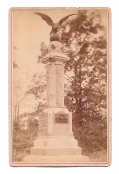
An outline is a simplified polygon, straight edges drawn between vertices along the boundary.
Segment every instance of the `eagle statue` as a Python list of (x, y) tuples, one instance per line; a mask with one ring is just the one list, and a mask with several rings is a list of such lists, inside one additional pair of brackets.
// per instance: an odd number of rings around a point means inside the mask
[(47, 24), (52, 27), (52, 29), (50, 33), (50, 41), (60, 41), (60, 38), (57, 32), (59, 26), (71, 16), (73, 15), (77, 15), (75, 14), (71, 14), (62, 18), (58, 23), (54, 23), (50, 17), (49, 16), (42, 13), (35, 12), (34, 14), (38, 15), (45, 21), (46, 21)]

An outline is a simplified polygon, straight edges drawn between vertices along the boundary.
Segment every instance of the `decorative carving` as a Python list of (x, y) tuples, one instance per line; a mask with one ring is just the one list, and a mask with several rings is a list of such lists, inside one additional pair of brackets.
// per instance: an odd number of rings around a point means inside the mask
[(53, 50), (57, 48), (56, 47), (53, 43), (51, 46), (51, 50), (52, 48)]
[(49, 46), (48, 48), (48, 52), (53, 52), (62, 53), (63, 47), (63, 46), (60, 42), (56, 41), (52, 41)]

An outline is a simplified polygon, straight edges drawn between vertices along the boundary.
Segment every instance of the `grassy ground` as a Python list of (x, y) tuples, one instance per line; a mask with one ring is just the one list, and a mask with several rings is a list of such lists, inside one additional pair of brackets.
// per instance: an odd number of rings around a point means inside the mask
[(16, 162), (22, 162), (24, 157), (30, 154), (30, 148), (29, 147), (21, 148), (16, 147), (18, 148), (13, 148), (13, 161)]
[(107, 154), (106, 150), (101, 150), (103, 151), (98, 151), (90, 153), (86, 153), (86, 155), (84, 152), (84, 156), (85, 155), (89, 157), (91, 162), (106, 162), (107, 160)]

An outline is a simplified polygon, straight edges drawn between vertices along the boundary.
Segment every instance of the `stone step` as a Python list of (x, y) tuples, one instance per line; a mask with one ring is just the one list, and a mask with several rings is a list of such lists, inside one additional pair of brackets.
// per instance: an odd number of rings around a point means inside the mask
[(81, 148), (65, 148), (63, 149), (64, 148), (59, 149), (61, 148), (57, 149), (59, 148), (55, 149), (47, 149), (35, 148), (31, 148), (30, 153), (32, 155), (46, 155), (44, 156), (51, 155), (81, 155), (82, 153)]
[(48, 162), (46, 163), (50, 162), (54, 162), (58, 163), (63, 162), (68, 163), (66, 162), (70, 162), (72, 163), (73, 161), (75, 165), (75, 162), (88, 162), (90, 161), (89, 157), (81, 155), (55, 155), (49, 156), (35, 155), (30, 155), (25, 157), (24, 157), (23, 161), (26, 162)]

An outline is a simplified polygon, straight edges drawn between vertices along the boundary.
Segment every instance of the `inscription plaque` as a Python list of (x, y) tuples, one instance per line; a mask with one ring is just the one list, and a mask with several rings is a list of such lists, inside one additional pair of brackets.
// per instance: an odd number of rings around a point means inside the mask
[(68, 114), (64, 113), (66, 112), (61, 111), (55, 114), (55, 123), (68, 123)]

